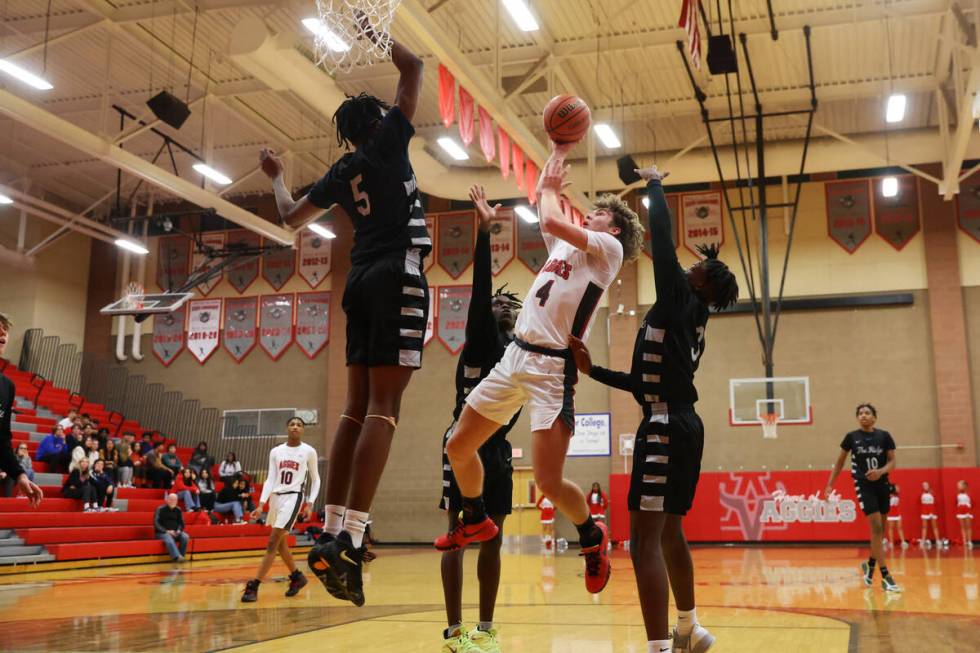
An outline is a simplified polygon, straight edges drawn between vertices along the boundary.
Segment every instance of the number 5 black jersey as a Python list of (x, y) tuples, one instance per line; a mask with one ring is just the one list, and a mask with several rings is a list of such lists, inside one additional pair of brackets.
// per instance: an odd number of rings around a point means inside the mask
[(396, 105), (386, 114), (377, 133), (370, 141), (354, 152), (347, 153), (311, 188), (307, 199), (316, 206), (325, 209), (339, 203), (354, 224), (354, 243), (351, 254), (352, 264), (356, 265), (369, 262), (385, 255), (416, 248), (423, 258), (430, 253), (432, 245), (431, 237), (427, 230), (420, 196), (409, 157), (408, 145), (416, 130)]
[[(874, 428), (871, 432), (856, 430), (845, 435), (840, 445), (842, 449), (851, 453), (852, 465), (852, 474), (855, 480), (867, 481), (865, 474), (870, 470), (883, 468), (887, 463), (887, 451), (897, 449), (893, 439), (889, 432)], [(883, 476), (881, 480), (887, 480), (887, 476)]]

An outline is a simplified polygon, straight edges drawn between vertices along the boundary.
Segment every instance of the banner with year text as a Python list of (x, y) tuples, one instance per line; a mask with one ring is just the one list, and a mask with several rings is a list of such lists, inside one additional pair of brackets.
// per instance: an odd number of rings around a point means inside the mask
[(456, 355), (461, 351), (465, 343), (465, 331), (472, 289), (470, 285), (460, 285), (456, 286), (439, 286), (438, 315), (437, 321), (438, 329), (438, 338), (451, 354)]
[(330, 292), (308, 292), (297, 294), (296, 321), (296, 342), (306, 356), (312, 359), (316, 357), (329, 342), (330, 326)]
[(192, 300), (188, 302), (187, 347), (194, 358), (203, 365), (218, 348), (220, 340), (222, 303), (222, 299), (211, 299), (207, 300)]
[(293, 310), (295, 298), (293, 294), (278, 294), (274, 295), (263, 295), (260, 299), (260, 332), (259, 340), (261, 348), (274, 360), (278, 360), (293, 341), (294, 334), (293, 327)]

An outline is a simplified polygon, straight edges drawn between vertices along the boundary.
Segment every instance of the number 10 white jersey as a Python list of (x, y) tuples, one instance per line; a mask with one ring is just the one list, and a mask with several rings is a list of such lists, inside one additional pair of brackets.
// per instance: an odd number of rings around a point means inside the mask
[(275, 447), (270, 451), (268, 476), (263, 486), (260, 503), (266, 503), (272, 494), (301, 493), (305, 501), (314, 501), (319, 492), (320, 482), (317, 466), (317, 453), (313, 447), (305, 443), (295, 447), (284, 443)]

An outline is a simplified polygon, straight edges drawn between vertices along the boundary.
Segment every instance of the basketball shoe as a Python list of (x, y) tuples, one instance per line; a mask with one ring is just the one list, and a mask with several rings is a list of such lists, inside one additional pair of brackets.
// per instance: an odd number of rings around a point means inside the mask
[(334, 537), (328, 533), (323, 533), (312, 548), (308, 555), (308, 565), (318, 579), (324, 586), (330, 595), (341, 600), (347, 600), (346, 592), (342, 586), (336, 582), (335, 577), (328, 572), (330, 566), (325, 553), (326, 547), (334, 541)]
[(257, 601), (257, 594), (261, 580), (253, 579), (247, 582), (246, 586), (241, 599), (241, 602), (253, 602)]
[(672, 653), (702, 653), (708, 650), (715, 642), (715, 637), (710, 634), (704, 627), (699, 624), (695, 624), (691, 632), (687, 635), (680, 635), (676, 627), (674, 629), (672, 634), (673, 644)]
[(897, 584), (889, 574), (882, 579), (882, 588), (887, 592), (901, 593), (903, 591), (901, 587)]
[(485, 517), (482, 521), (476, 524), (464, 524), (461, 519), (451, 531), (438, 537), (434, 542), (434, 547), (441, 551), (450, 551), (463, 548), (470, 543), (488, 541), (497, 536), (499, 529), (490, 517)]
[(868, 565), (867, 560), (861, 563), (860, 567), (862, 571), (863, 579), (864, 583), (867, 587), (871, 587), (873, 584), (873, 580), (874, 570)]
[(289, 587), (284, 595), (287, 597), (291, 597), (296, 595), (304, 587), (308, 584), (308, 582), (304, 574), (298, 569), (297, 569), (289, 575)]
[(450, 637), (448, 629), (444, 630), (444, 638), (441, 653), (480, 653), (480, 651), (471, 640), (467, 632), (464, 628), (460, 628), (454, 636)]
[(327, 565), (326, 571), (334, 584), (342, 590), (342, 595), (331, 593), (334, 597), (350, 601), (357, 607), (363, 606), (365, 601), (362, 582), (363, 548), (354, 548), (349, 532), (342, 531), (335, 539), (324, 547), (323, 556)]
[(596, 526), (602, 533), (601, 541), (594, 546), (582, 548), (580, 555), (585, 558), (586, 568), (585, 576), (586, 588), (591, 594), (597, 594), (602, 591), (608, 582), (611, 574), (611, 568), (608, 547), (609, 539), (607, 527), (603, 522), (597, 522)]
[(497, 639), (497, 629), (493, 628), (485, 631), (478, 628), (469, 634), (470, 639), (475, 647), (475, 650), (481, 653), (502, 653)]

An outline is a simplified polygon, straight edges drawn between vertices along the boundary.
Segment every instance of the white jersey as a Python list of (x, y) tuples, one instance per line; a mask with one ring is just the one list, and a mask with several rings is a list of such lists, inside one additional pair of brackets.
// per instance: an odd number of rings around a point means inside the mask
[(890, 499), (889, 500), (889, 504), (890, 508), (897, 508), (899, 505), (900, 500), (898, 495), (891, 495)]
[(586, 341), (594, 319), (595, 310), (604, 291), (618, 275), (623, 262), (623, 248), (618, 239), (610, 233), (587, 231), (588, 239), (587, 250), (583, 251), (549, 234), (542, 234), (549, 253), (549, 259), (539, 272), (526, 296), (515, 327), (515, 336), (528, 343), (552, 349), (567, 349), (570, 334)]
[(921, 502), (922, 506), (933, 506), (935, 503), (935, 498), (931, 492), (926, 491), (921, 494)]
[(284, 443), (275, 447), (270, 451), (268, 476), (263, 486), (260, 503), (265, 504), (272, 494), (300, 493), (306, 501), (312, 501), (318, 495), (320, 484), (317, 465), (318, 456), (314, 448), (304, 442), (294, 448)]
[(967, 493), (957, 493), (957, 507), (972, 508), (972, 503), (970, 495)]

